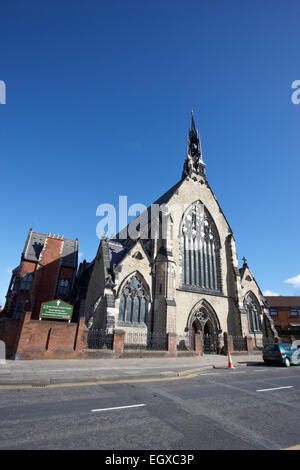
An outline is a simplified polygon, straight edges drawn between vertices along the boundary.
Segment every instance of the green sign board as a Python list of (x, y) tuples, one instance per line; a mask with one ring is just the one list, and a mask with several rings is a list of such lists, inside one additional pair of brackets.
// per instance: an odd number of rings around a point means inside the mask
[(40, 319), (43, 318), (49, 318), (58, 319), (71, 320), (73, 311), (73, 306), (67, 303), (62, 301), (62, 300), (57, 299), (52, 301), (42, 303), (41, 309), (40, 312)]

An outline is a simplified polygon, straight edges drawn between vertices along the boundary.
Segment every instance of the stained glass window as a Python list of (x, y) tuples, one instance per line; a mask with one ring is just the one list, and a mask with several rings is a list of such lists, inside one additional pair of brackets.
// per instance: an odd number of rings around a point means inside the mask
[(145, 322), (148, 306), (149, 299), (147, 294), (147, 290), (140, 279), (136, 276), (132, 276), (126, 283), (122, 291), (120, 299), (119, 314), (119, 321), (134, 322), (140, 323)]
[(197, 201), (190, 209), (185, 216), (182, 226), (181, 238), (182, 254), (182, 280), (183, 284), (213, 290), (220, 290), (219, 282), (219, 238), (215, 224), (208, 212), (200, 201)]
[(244, 304), (245, 307), (248, 313), (248, 317), (249, 327), (250, 331), (261, 331), (260, 314), (260, 309), (258, 301), (254, 295), (250, 292), (245, 299)]

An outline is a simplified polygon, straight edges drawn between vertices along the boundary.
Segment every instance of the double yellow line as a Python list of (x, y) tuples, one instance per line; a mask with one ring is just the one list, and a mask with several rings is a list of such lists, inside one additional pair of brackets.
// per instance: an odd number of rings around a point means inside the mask
[(70, 387), (97, 386), (95, 385), (106, 385), (130, 383), (160, 382), (161, 381), (170, 381), (188, 379), (197, 377), (200, 374), (196, 373), (192, 373), (185, 376), (171, 377), (160, 378), (138, 379), (127, 379), (121, 380), (85, 382), (71, 383), (50, 384), (40, 385), (36, 384), (4, 385), (0, 385), (0, 390), (23, 389), (35, 389), (40, 388), (42, 389)]

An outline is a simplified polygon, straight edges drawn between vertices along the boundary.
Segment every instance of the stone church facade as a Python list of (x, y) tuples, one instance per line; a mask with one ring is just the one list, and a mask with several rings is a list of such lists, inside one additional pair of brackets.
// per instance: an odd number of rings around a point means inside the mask
[[(187, 151), (181, 179), (153, 204), (161, 209), (157, 212), (150, 207), (126, 228), (126, 237), (123, 230), (113, 239), (102, 238), (94, 262), (89, 266), (90, 276), (86, 296), (80, 307), (90, 331), (105, 330), (108, 334), (120, 329), (125, 331), (125, 345), (136, 335), (138, 347), (147, 347), (150, 338), (171, 334), (176, 335), (178, 348), (193, 350), (195, 346), (195, 334), (200, 331), (204, 338), (210, 338), (210, 347), (216, 352), (221, 352), (225, 333), (234, 337), (252, 337), (254, 346), (261, 347), (265, 338), (277, 336), (262, 293), (244, 258), (243, 268), (239, 268), (233, 232), (207, 180), (199, 135), (192, 115), (188, 138)], [(131, 226), (138, 227), (139, 237), (127, 236)]]

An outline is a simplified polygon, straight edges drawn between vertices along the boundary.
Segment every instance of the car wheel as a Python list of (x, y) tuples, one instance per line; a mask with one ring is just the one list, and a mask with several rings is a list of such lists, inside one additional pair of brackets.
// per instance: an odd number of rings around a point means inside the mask
[(283, 366), (284, 365), (285, 367), (289, 367), (291, 363), (290, 362), (289, 358), (286, 357), (284, 360)]

